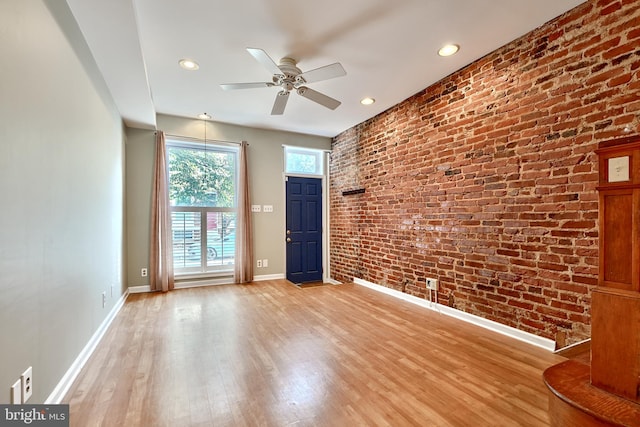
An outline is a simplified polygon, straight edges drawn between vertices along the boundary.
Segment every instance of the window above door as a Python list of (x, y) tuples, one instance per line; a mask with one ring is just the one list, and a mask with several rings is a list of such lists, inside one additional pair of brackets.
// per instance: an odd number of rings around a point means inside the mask
[(284, 156), (285, 174), (292, 174), (301, 175), (322, 176), (324, 173), (324, 150), (290, 146), (283, 146), (284, 150)]

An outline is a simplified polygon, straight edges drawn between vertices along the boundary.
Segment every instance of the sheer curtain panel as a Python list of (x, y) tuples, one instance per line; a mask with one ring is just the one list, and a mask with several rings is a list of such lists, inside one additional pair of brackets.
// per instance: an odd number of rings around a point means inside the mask
[(253, 281), (253, 243), (252, 222), (250, 198), (247, 153), (247, 141), (242, 141), (240, 148), (239, 157), (238, 210), (236, 218), (236, 235), (235, 264), (234, 277), (235, 283), (244, 283)]
[(149, 276), (151, 290), (166, 292), (174, 288), (174, 279), (171, 234), (171, 217), (169, 203), (166, 145), (164, 132), (158, 131), (156, 135), (156, 149), (152, 198), (150, 263)]

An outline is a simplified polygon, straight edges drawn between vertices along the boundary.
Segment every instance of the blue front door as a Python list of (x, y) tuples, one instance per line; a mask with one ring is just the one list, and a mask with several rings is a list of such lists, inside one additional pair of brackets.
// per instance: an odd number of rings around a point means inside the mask
[(322, 280), (322, 179), (315, 178), (288, 177), (286, 183), (286, 244), (287, 248), (286, 259), (286, 278), (293, 283), (302, 283)]

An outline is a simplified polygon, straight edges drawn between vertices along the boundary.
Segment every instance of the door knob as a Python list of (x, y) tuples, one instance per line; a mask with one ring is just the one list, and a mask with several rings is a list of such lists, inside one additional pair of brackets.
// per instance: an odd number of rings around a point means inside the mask
[(291, 230), (286, 230), (286, 234), (289, 235), (291, 234)]
[(287, 237), (286, 240), (287, 243), (291, 242), (291, 238)]

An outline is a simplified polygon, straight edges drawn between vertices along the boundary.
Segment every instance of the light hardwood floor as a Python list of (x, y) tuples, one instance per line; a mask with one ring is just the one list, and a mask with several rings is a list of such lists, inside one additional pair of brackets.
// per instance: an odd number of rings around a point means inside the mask
[(379, 426), (548, 426), (547, 393), (541, 377), (544, 369), (565, 359), (546, 351), (351, 283), (301, 289), (285, 281), (270, 281), (251, 284), (185, 289), (163, 294), (132, 294), (64, 400), (70, 404), (71, 426)]

